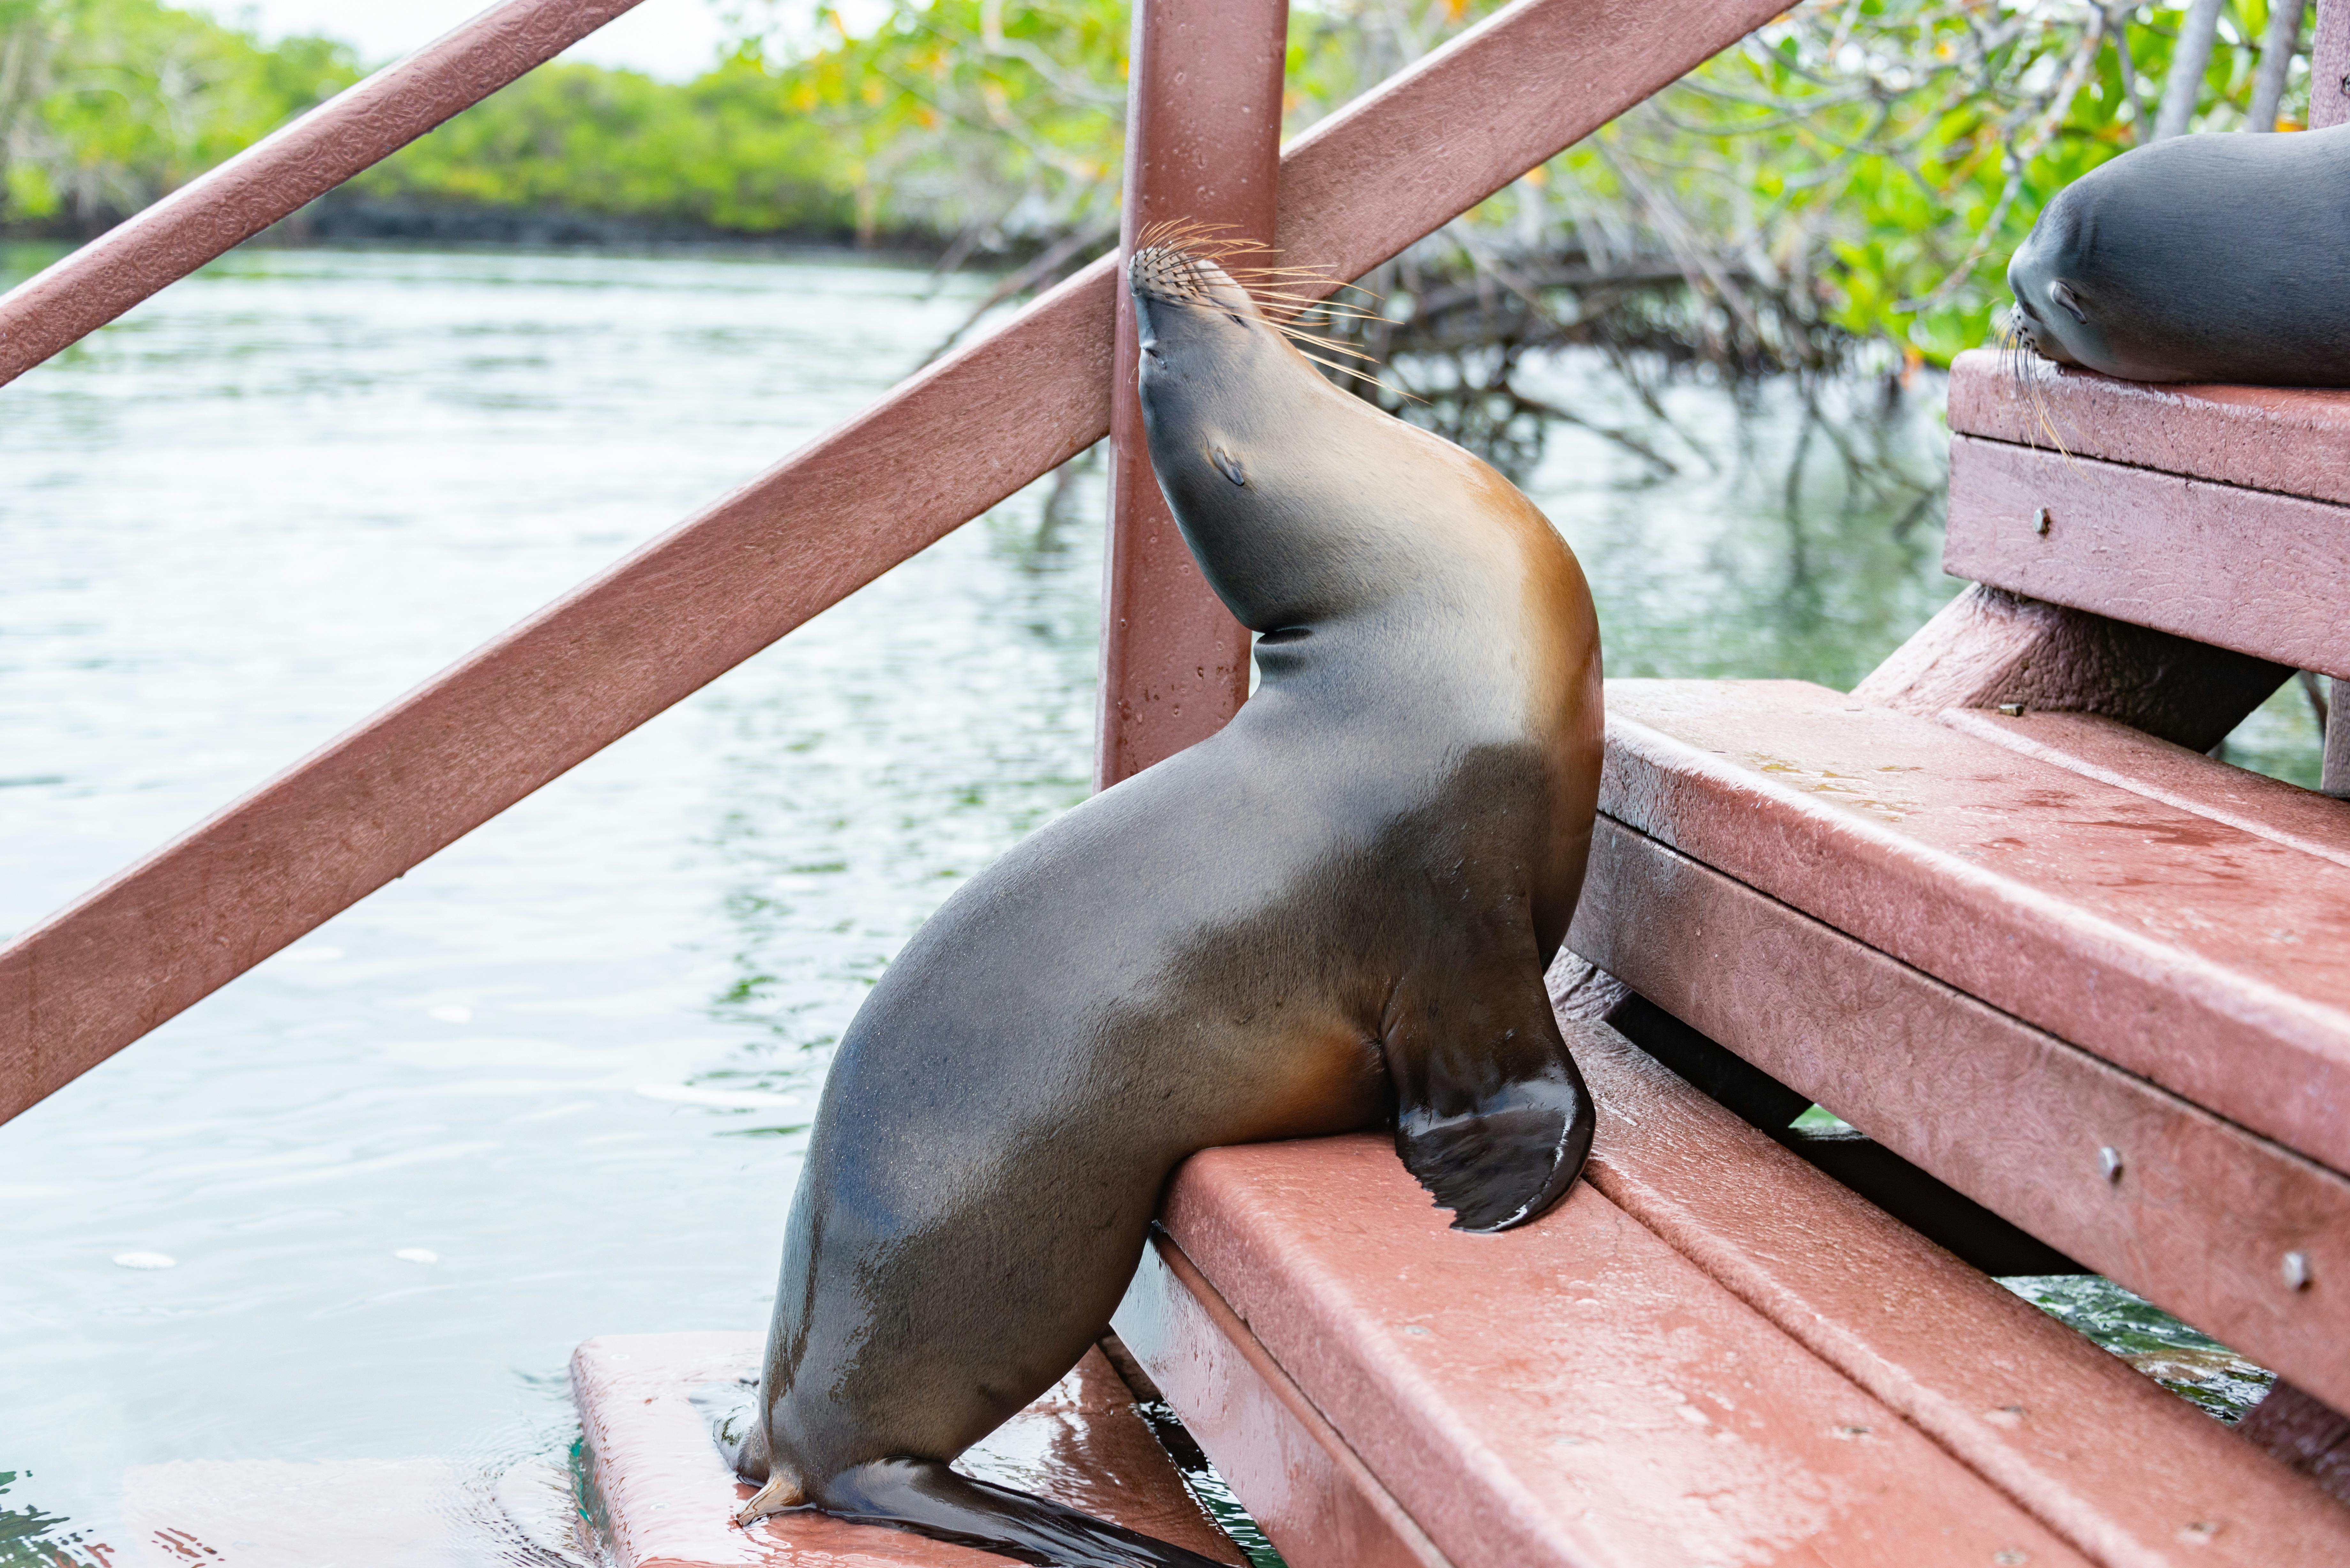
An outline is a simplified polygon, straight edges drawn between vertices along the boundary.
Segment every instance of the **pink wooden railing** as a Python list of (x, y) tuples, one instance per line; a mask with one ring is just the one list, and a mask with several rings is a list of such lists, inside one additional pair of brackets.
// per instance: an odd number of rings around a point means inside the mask
[(0, 386), (13, 379), (149, 296), (426, 133), (639, 4), (641, 0), (506, 0), (298, 119), (129, 220), (0, 299)]
[[(1111, 379), (1110, 525), (1105, 568), (1096, 784), (1103, 788), (1215, 732), (1235, 712), (1247, 693), (1249, 637), (1206, 586), (1175, 525), (1150, 469), (1137, 390), (1136, 325), (1130, 296), (1120, 287), (1116, 295), (1116, 350)], [(1270, 246), (1275, 239), (1287, 0), (1222, 0), (1213, 6), (1142, 4), (1136, 8), (1132, 40), (1127, 174), (1119, 254), (1130, 254), (1139, 234), (1155, 223), (1180, 219), (1227, 224), (1230, 234)]]
[[(864, 412), (545, 608), (0, 950), (0, 1119), (15, 1115), (873, 578), (1110, 433), (1117, 371), (1115, 259), (1105, 257), (986, 337), (909, 379)], [(1273, 234), (1288, 257), (1357, 277), (1631, 107), (1777, 13), (1779, 0), (1521, 0), (1304, 134), (1281, 153)], [(44, 358), (627, 9), (627, 0), (510, 0), (407, 61), (372, 78), (0, 300), (0, 379)], [(1278, 83), (1261, 53), (1274, 26), (1269, 0), (1143, 0), (1132, 161), (1137, 219), (1198, 204), (1253, 230), (1264, 222), (1262, 175), (1236, 183), (1221, 159), (1262, 158), (1278, 120)], [(1197, 583), (1130, 443), (1124, 459), (1106, 633), (1104, 777), (1116, 777), (1207, 732), (1236, 707), (1245, 670), (1242, 636)], [(1185, 163), (1187, 136), (1222, 138)]]

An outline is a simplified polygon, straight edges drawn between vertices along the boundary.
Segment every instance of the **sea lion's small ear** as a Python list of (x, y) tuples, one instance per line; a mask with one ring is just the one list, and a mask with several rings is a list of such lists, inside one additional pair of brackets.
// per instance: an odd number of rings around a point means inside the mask
[[(1454, 1229), (1493, 1232), (1528, 1222), (1563, 1197), (1586, 1163), (1596, 1122), (1593, 1102), (1565, 1045), (1537, 970), (1522, 980), (1446, 1006), (1441, 999), (1410, 997), (1399, 987), (1398, 1016), (1386, 1039), (1386, 1054), (1398, 1096), (1397, 1146), (1404, 1165), (1441, 1206), (1454, 1210)], [(1472, 985), (1476, 977), (1461, 975), (1455, 985)]]

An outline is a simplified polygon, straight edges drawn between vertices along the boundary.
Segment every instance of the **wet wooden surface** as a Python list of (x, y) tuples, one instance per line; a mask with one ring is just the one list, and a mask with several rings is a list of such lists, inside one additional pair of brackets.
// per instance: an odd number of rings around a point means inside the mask
[(1610, 681), (1607, 755), (1600, 810), (1609, 817), (1966, 992), (2337, 1170), (2350, 1170), (2350, 870), (2282, 843), (1960, 733), (1928, 719), (1881, 710), (1806, 682)]
[[(572, 1362), (572, 1383), (587, 1438), (593, 1511), (618, 1568), (999, 1568), (1003, 1557), (896, 1530), (853, 1524), (805, 1510), (771, 1517), (748, 1532), (733, 1525), (730, 1515), (752, 1491), (728, 1472), (690, 1397), (699, 1386), (731, 1381), (756, 1368), (763, 1341), (756, 1332), (602, 1336), (581, 1345)], [(1229, 1563), (1242, 1557), (1184, 1490), (1180, 1476), (1134, 1409), (1132, 1396), (1097, 1350), (1059, 1384), (957, 1463), (969, 1475), (1053, 1499)]]
[(1114, 1319), (1121, 1341), (1183, 1421), (1190, 1437), (1214, 1456), (1218, 1469), (1291, 1568), (1447, 1568), (1443, 1555), (1296, 1384), (1276, 1365), (1239, 1316), (1167, 1236), (1156, 1235)]
[(1399, 1163), (1388, 1137), (1367, 1136), (1205, 1151), (1180, 1170), (1165, 1216), (1172, 1239), (1253, 1335), (1451, 1563), (1642, 1568), (1659, 1563), (2062, 1564), (2086, 1561), (1868, 1393), (1829, 1366), (1598, 1190), (1583, 1184), (1541, 1220), (1497, 1236), (1455, 1232)]
[(2204, 385), (2160, 385), (2126, 381), (2034, 358), (2008, 358), (1991, 349), (1963, 352), (1953, 362), (1949, 388), (1948, 423), (1952, 432), (2259, 490), (2350, 504), (2350, 390)]
[(2097, 1562), (2278, 1564), (2350, 1562), (2350, 1515), (2206, 1415), (1792, 1156), (1608, 1030), (1568, 1032), (1602, 1108), (1591, 1179), (1600, 1189), (1754, 1308), (1900, 1414)]
[(2008, 747), (2020, 753), (2173, 805), (2350, 867), (2350, 811), (2339, 801), (2165, 742), (2099, 715), (2081, 713), (1950, 710), (1937, 716), (1940, 722), (1970, 735)]
[(2282, 1260), (2298, 1251), (2321, 1281), (2350, 1279), (2350, 1179), (2218, 1117), (1645, 836), (1603, 818), (1595, 844), (1591, 880), (1568, 942), (1662, 1008), (2014, 1224), (2259, 1360), (2350, 1397), (2350, 1309), (2341, 1290), (2290, 1287)]

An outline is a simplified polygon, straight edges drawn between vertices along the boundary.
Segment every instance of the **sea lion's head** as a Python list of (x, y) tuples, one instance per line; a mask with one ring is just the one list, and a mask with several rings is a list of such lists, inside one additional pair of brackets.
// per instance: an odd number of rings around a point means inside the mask
[(2140, 381), (2339, 385), (2350, 379), (2349, 340), (2350, 211), (2338, 195), (2350, 171), (2350, 141), (2337, 130), (2290, 135), (2195, 134), (2138, 148), (2100, 165), (2054, 196), (2011, 261), (2006, 276), (2016, 305), (2003, 325), (2008, 342), (2056, 362)]
[(1292, 340), (1298, 329), (1268, 315), (1255, 296), (1220, 265), (1220, 255), (1237, 247), (1179, 231), (1164, 239), (1147, 238), (1128, 260), (1128, 279), (1136, 312), (1142, 405), (1148, 419), (1206, 417), (1217, 404), (1229, 405), (1253, 393), (1319, 393), (1328, 387)]
[(2005, 276), (2015, 303), (2005, 325), (2009, 340), (2058, 364), (2104, 369), (2114, 358), (2098, 318), (2091, 313), (2099, 290), (2086, 279), (2093, 225), (2085, 220), (2090, 202), (2078, 182), (2053, 198), (2011, 260)]
[(1139, 393), (1153, 468), (1171, 511), (1209, 583), (1238, 619), (1258, 632), (1281, 632), (1392, 593), (1417, 576), (1399, 557), (1416, 530), (1353, 504), (1352, 493), (1397, 441), (1432, 441), (1326, 380), (1293, 339), (1326, 343), (1274, 312), (1307, 302), (1295, 273), (1241, 268), (1260, 289), (1243, 286), (1222, 264), (1243, 247), (1185, 224), (1147, 234), (1127, 265), (1139, 348)]

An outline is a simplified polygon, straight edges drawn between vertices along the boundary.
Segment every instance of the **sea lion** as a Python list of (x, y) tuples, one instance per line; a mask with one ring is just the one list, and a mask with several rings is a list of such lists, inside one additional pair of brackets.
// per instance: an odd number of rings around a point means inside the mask
[(802, 1505), (1071, 1568), (1200, 1568), (1202, 1559), (1055, 1504), (962, 1478), (948, 1462), (1045, 1390), (1106, 1331), (1176, 1164), (1204, 1147), (1394, 1125), (1402, 1160), (1466, 1230), (1497, 1231), (1532, 1220), (1569, 1188), (1588, 1153), (1594, 1108), (1555, 1021), (1542, 977), (1566, 929), (1586, 868), (1601, 757), (1601, 670), (1591, 599), (1575, 559), (1542, 514), (1487, 464), (1327, 382), (1198, 241), (1146, 245), (1131, 258), (1151, 462), (1214, 591), (1261, 639), (1261, 688), (1221, 733), (1102, 793), (1036, 832), (951, 898), (891, 964), (843, 1036), (826, 1084), (792, 1211), (756, 1409), (729, 1455), (759, 1488), (741, 1519)]
[(2350, 387), (2350, 124), (2322, 130), (2277, 135), (2210, 134), (2181, 137), (2131, 151), (2074, 182), (2049, 202), (2010, 262), (2006, 279), (2016, 304), (2005, 325), (2009, 339), (2051, 359), (2138, 381)]

